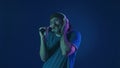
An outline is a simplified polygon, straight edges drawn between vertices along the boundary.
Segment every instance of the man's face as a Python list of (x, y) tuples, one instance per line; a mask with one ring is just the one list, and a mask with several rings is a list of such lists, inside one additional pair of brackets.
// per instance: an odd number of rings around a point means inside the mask
[(61, 29), (63, 25), (63, 24), (62, 20), (56, 17), (52, 17), (54, 18), (50, 19), (50, 26), (52, 29), (52, 31), (56, 33), (60, 33)]

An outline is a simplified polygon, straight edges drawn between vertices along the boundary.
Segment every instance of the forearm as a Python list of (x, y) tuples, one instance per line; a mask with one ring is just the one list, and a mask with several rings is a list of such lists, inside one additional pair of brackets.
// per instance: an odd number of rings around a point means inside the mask
[(63, 55), (67, 55), (70, 51), (72, 46), (71, 47), (71, 43), (69, 43), (67, 39), (66, 34), (63, 34), (60, 41), (60, 47)]
[(41, 41), (40, 50), (40, 54), (41, 60), (45, 61), (47, 59), (48, 55), (47, 51), (48, 53), (46, 46), (45, 40), (44, 37), (41, 37)]

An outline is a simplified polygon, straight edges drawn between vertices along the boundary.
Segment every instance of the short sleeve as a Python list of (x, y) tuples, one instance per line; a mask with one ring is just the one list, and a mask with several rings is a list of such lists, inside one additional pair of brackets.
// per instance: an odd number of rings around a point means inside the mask
[(69, 42), (73, 44), (76, 48), (77, 50), (79, 48), (81, 41), (81, 36), (80, 32), (74, 31), (72, 31), (70, 37)]

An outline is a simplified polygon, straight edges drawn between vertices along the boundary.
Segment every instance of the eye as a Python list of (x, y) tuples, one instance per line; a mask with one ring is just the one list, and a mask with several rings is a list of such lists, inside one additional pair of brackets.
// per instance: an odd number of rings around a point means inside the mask
[(50, 20), (50, 25), (54, 25), (58, 26), (62, 24), (60, 24), (61, 22), (58, 18), (54, 18)]
[(60, 25), (59, 21), (56, 21), (55, 23), (56, 25)]
[(51, 19), (50, 24), (54, 24), (54, 20), (52, 20)]

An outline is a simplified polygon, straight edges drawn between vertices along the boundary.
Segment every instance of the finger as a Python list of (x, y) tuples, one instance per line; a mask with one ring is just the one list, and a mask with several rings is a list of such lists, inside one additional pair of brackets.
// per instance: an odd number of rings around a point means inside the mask
[(44, 29), (46, 29), (46, 27), (40, 27), (39, 30)]

